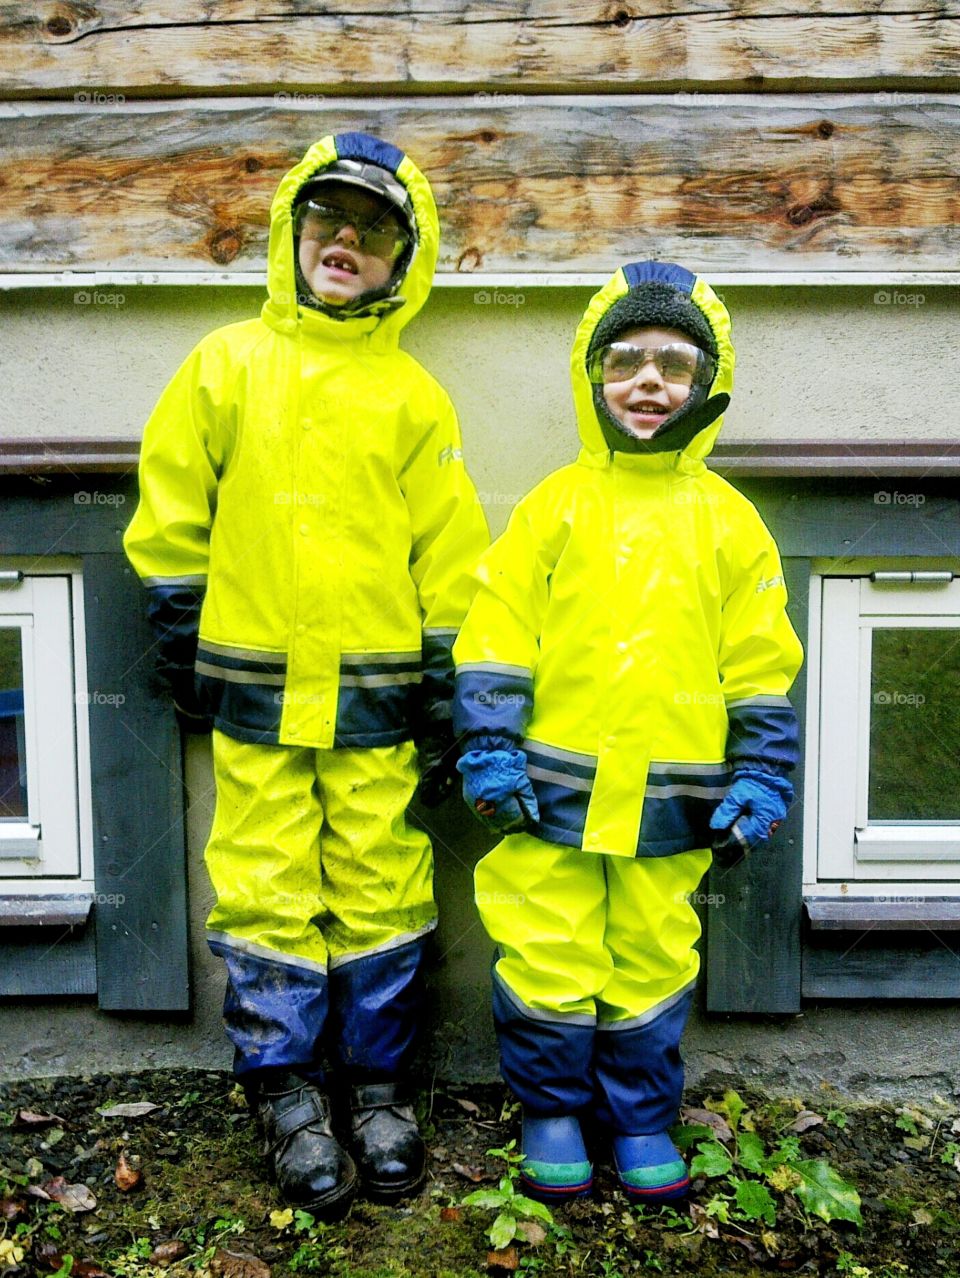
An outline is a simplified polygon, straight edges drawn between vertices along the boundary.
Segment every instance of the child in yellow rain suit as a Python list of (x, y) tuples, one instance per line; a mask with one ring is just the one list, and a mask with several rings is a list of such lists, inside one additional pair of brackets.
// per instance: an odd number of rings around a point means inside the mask
[(589, 1192), (593, 1173), (579, 1120), (594, 1114), (610, 1132), (620, 1184), (633, 1199), (654, 1202), (683, 1197), (688, 1187), (686, 1168), (666, 1129), (676, 1116), (683, 1082), (679, 1046), (698, 970), (699, 922), (689, 899), (710, 864), (713, 842), (746, 850), (770, 836), (793, 798), (788, 773), (797, 760), (797, 723), (787, 695), (803, 654), (785, 611), (787, 598), (777, 548), (752, 504), (704, 464), (729, 401), (734, 361), (728, 311), (704, 280), (674, 264), (643, 262), (624, 267), (593, 297), (577, 330), (570, 366), (582, 448), (576, 462), (551, 474), (517, 505), (506, 531), (480, 563), (479, 588), (454, 649), (457, 668), (456, 729), (462, 738), (465, 799), (481, 818), (507, 836), (478, 864), (475, 882), (481, 918), (498, 947), (494, 971), (494, 1010), (504, 1077), (523, 1104), (523, 1175), (528, 1193), (552, 1202)]
[[(326, 1218), (344, 1213), (361, 1178), (369, 1194), (389, 1201), (417, 1188), (424, 1176), (424, 1150), (405, 1088), (420, 1010), (425, 943), (436, 922), (430, 842), (405, 816), (421, 772), (421, 798), (438, 802), (456, 778), (450, 707), (453, 690), (452, 643), (470, 600), (470, 570), (488, 542), (484, 518), (464, 466), (457, 418), (444, 390), (397, 342), (428, 296), (438, 252), (440, 223), (424, 174), (398, 148), (364, 134), (344, 133), (319, 140), (281, 180), (271, 208), (267, 299), (259, 318), (218, 329), (201, 341), (169, 383), (145, 429), (140, 472), (141, 502), (124, 540), (128, 556), (146, 586), (160, 654), (182, 720), (201, 728), (212, 721), (217, 806), (205, 858), (217, 896), (208, 924), (208, 942), (228, 967), (225, 1025), (235, 1047), (235, 1067), (263, 1126), (270, 1163), (284, 1198)], [(352, 1084), (352, 1156), (334, 1136), (324, 1073), (325, 1058)]]

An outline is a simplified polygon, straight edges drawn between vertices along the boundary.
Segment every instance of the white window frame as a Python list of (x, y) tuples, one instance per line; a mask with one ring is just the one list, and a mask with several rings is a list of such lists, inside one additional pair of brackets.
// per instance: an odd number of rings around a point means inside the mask
[[(69, 558), (36, 558), (2, 556), (0, 570), (23, 572), (24, 585), (0, 587), (4, 611), (0, 624), (15, 616), (33, 616), (34, 645), (24, 645), (24, 675), (28, 800), (31, 824), (38, 813), (41, 830), (41, 858), (0, 857), (0, 899), (15, 897), (94, 897), (94, 874), (90, 750), (82, 573), (79, 559)], [(65, 666), (43, 662), (44, 627), (53, 621), (41, 582), (48, 577), (64, 578), (69, 588), (66, 600), (53, 607), (63, 626), (56, 641), (70, 644)], [(44, 733), (45, 723), (67, 753), (48, 756)], [(11, 833), (14, 838), (13, 823), (3, 823)], [(31, 709), (35, 717), (32, 724), (27, 717)], [(51, 782), (54, 767), (60, 770)]]
[(892, 901), (909, 898), (960, 896), (960, 822), (869, 826), (866, 819), (871, 684), (870, 679), (871, 629), (927, 625), (960, 630), (960, 579), (944, 585), (905, 585), (899, 588), (869, 582), (872, 571), (936, 571), (960, 574), (960, 561), (954, 558), (851, 558), (814, 561), (809, 590), (809, 632), (807, 644), (807, 702), (803, 888), (805, 897), (852, 899), (862, 897)]

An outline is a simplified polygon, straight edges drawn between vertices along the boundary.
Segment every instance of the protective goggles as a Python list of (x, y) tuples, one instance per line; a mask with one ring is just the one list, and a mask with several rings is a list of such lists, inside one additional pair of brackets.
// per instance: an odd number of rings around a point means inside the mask
[(304, 201), (296, 207), (294, 218), (294, 231), (299, 238), (318, 240), (322, 242), (333, 241), (347, 224), (355, 229), (360, 247), (363, 251), (391, 263), (399, 259), (409, 242), (409, 237), (392, 212), (386, 209), (372, 220), (356, 212), (331, 203), (311, 199)]
[(664, 381), (683, 386), (708, 385), (712, 383), (716, 367), (714, 359), (699, 347), (686, 343), (673, 343), (656, 347), (640, 347), (622, 342), (614, 342), (599, 348), (590, 358), (587, 371), (590, 382), (597, 385), (631, 381), (651, 360)]

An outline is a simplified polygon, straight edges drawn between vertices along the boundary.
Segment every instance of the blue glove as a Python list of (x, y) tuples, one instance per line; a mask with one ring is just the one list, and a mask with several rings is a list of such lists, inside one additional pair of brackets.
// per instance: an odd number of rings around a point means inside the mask
[(787, 778), (752, 768), (742, 768), (734, 771), (732, 785), (710, 819), (710, 829), (726, 832), (726, 838), (717, 839), (714, 850), (714, 862), (728, 868), (735, 864), (754, 848), (768, 839), (787, 815), (788, 807), (794, 796), (793, 787)]
[(526, 771), (527, 758), (524, 752), (517, 749), (473, 750), (464, 754), (456, 765), (463, 778), (463, 797), (469, 808), (484, 824), (501, 833), (519, 832), (539, 822), (539, 812), (536, 798)]

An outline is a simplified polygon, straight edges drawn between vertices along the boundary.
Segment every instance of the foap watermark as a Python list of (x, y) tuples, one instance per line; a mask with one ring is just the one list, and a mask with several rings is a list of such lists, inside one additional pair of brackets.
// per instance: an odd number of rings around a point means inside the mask
[(521, 693), (503, 693), (495, 691), (481, 692), (473, 693), (474, 703), (493, 706), (521, 706), (526, 704), (527, 698)]
[(89, 691), (76, 693), (75, 702), (78, 706), (108, 706), (118, 708), (125, 704), (126, 698), (124, 694), (104, 691), (95, 689)]
[(674, 703), (680, 705), (724, 705), (724, 698), (722, 693), (709, 693), (698, 690), (681, 690), (674, 693)]
[(527, 899), (524, 894), (495, 891), (493, 892), (477, 892), (474, 899), (477, 906), (507, 906), (518, 907), (524, 905)]
[(506, 505), (512, 508), (520, 499), (525, 494), (521, 493), (507, 493), (482, 491), (477, 494), (481, 504), (485, 506), (501, 506)]
[(525, 95), (514, 93), (480, 91), (473, 94), (473, 100), (476, 105), (494, 106), (504, 108), (525, 106), (527, 100)]
[(98, 107), (109, 106), (123, 106), (126, 102), (126, 96), (120, 93), (108, 93), (97, 90), (85, 90), (74, 93), (73, 100), (75, 104), (83, 106), (94, 106)]
[(914, 693), (904, 693), (897, 690), (879, 690), (873, 694), (873, 702), (877, 705), (912, 706), (921, 706), (925, 704), (926, 698), (924, 694)]
[(276, 491), (274, 495), (274, 504), (298, 507), (321, 507), (325, 502), (325, 496), (320, 494), (284, 491)]
[(923, 95), (915, 93), (905, 93), (898, 91), (881, 91), (873, 94), (873, 100), (876, 105), (911, 106), (921, 105), (924, 101)]
[(125, 494), (105, 492), (98, 490), (82, 490), (74, 493), (74, 504), (78, 506), (90, 507), (103, 506), (119, 507), (125, 504), (126, 498)]
[(124, 894), (118, 893), (104, 894), (106, 893), (96, 893), (93, 898), (94, 904), (98, 906), (109, 906), (116, 909), (122, 906), (125, 902), (126, 898)]
[(694, 91), (677, 91), (673, 96), (674, 101), (679, 105), (687, 105), (713, 107), (724, 105), (725, 99), (723, 95), (717, 94), (707, 94)]
[(114, 293), (95, 289), (93, 290), (80, 290), (74, 293), (73, 298), (74, 305), (83, 306), (103, 306), (117, 308), (125, 305), (125, 296), (121, 293)]
[(279, 105), (301, 105), (313, 103), (322, 103), (327, 99), (324, 94), (283, 91), (278, 91), (273, 96), (273, 101)]
[(300, 706), (319, 705), (324, 703), (325, 699), (324, 694), (282, 690), (275, 693), (273, 699), (275, 704)]
[(498, 289), (492, 290), (480, 290), (473, 294), (473, 302), (477, 305), (484, 305), (505, 306), (517, 308), (525, 306), (525, 294), (509, 292)]
[(718, 907), (723, 905), (726, 899), (723, 893), (707, 893), (696, 890), (689, 893), (679, 893), (674, 896), (674, 901), (678, 904), (686, 902), (694, 906)]
[(874, 294), (873, 301), (875, 305), (906, 306), (920, 307), (925, 304), (925, 295), (921, 293), (909, 293), (897, 290), (879, 290)]
[(874, 493), (874, 503), (878, 505), (895, 506), (922, 506), (925, 502), (925, 495), (921, 493), (913, 493), (901, 492), (896, 490), (892, 491), (881, 490)]

